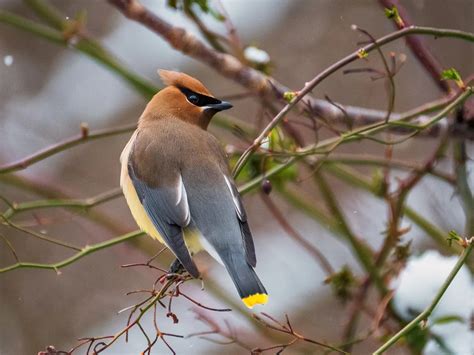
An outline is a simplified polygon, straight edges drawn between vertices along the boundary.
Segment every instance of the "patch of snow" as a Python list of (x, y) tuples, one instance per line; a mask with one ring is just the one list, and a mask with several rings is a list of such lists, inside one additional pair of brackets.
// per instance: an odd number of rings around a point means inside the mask
[(14, 60), (13, 56), (11, 55), (8, 55), (4, 56), (3, 60), (5, 65), (7, 66), (11, 66), (13, 64)]
[(244, 55), (246, 59), (252, 62), (261, 64), (265, 64), (269, 62), (270, 61), (270, 57), (268, 53), (263, 50), (258, 48), (254, 46), (248, 46), (244, 51)]
[[(395, 290), (393, 301), (394, 307), (397, 313), (406, 320), (410, 320), (423, 311), (431, 302), (459, 258), (455, 256), (446, 257), (433, 250), (428, 250), (421, 255), (410, 258), (406, 267), (392, 285)], [(440, 337), (449, 349), (456, 354), (474, 354), (472, 347), (474, 338), (470, 326), (470, 318), (473, 310), (474, 288), (472, 276), (467, 267), (463, 266), (445, 293), (429, 319), (428, 324), (432, 333)], [(435, 341), (430, 341), (424, 350), (424, 354), (441, 354), (442, 350)], [(458, 317), (464, 321), (457, 321), (441, 324), (432, 324), (438, 319), (452, 316)]]

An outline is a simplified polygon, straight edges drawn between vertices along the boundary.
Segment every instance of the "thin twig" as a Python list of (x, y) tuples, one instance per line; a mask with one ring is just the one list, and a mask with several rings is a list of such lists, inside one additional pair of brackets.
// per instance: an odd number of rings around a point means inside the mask
[(0, 174), (10, 173), (16, 171), (24, 169), (35, 163), (45, 159), (53, 155), (66, 150), (72, 147), (94, 140), (132, 132), (136, 129), (136, 123), (123, 126), (100, 130), (90, 133), (85, 136), (80, 133), (57, 143), (50, 146), (31, 155), (16, 161), (0, 166)]
[(15, 260), (19, 263), (20, 261), (20, 259), (19, 259), (15, 249), (9, 240), (2, 234), (0, 234), (0, 238), (2, 238), (2, 239), (5, 243), (11, 252)]
[(2, 215), (0, 215), (0, 219), (1, 217), (5, 223), (6, 224), (12, 228), (31, 236), (49, 243), (55, 244), (66, 248), (78, 251), (79, 251), (83, 250), (81, 248), (72, 244), (64, 242), (60, 240), (50, 237), (48, 237), (42, 234), (28, 229), (18, 225), (17, 224), (12, 222), (7, 218)]
[(19, 262), (15, 264), (0, 269), (0, 273), (2, 273), (17, 269), (24, 268), (50, 269), (57, 270), (68, 265), (85, 256), (95, 252), (126, 241), (131, 240), (137, 237), (144, 235), (144, 233), (140, 231), (135, 231), (115, 238), (110, 239), (106, 241), (87, 246), (81, 249), (81, 251), (68, 258), (56, 263), (50, 264), (46, 264), (26, 262)]
[(330, 263), (321, 251), (316, 247), (301, 236), (292, 226), (286, 219), (283, 214), (279, 209), (277, 205), (272, 201), (271, 197), (262, 192), (260, 195), (263, 201), (266, 205), (269, 211), (270, 211), (281, 226), (291, 238), (311, 254), (328, 276), (329, 275), (333, 274), (334, 270)]
[[(271, 85), (268, 78), (261, 73), (246, 66), (230, 55), (218, 52), (208, 47), (195, 36), (182, 28), (176, 27), (165, 21), (150, 11), (137, 0), (108, 0), (127, 17), (142, 24), (163, 38), (174, 48), (189, 56), (206, 63), (226, 77), (236, 81), (247, 88), (259, 94), (275, 96), (275, 91), (280, 91), (278, 95), (281, 99), (283, 93), (288, 90), (272, 80)], [(358, 50), (338, 61), (319, 74), (305, 86), (291, 102), (283, 108), (280, 112), (255, 140), (242, 159), (236, 166), (235, 173), (238, 173), (249, 156), (259, 147), (261, 142), (267, 135), (302, 98), (324, 79), (344, 66), (360, 58), (360, 50)], [(388, 43), (411, 34), (430, 35), (440, 37), (452, 37), (474, 42), (474, 34), (456, 30), (412, 26), (384, 36), (375, 42), (367, 45), (361, 49), (367, 53)], [(324, 108), (334, 111), (330, 104), (324, 102)], [(323, 111), (323, 107), (319, 107), (319, 111)]]
[[(448, 81), (441, 80), (441, 73), (444, 69), (438, 60), (433, 54), (424, 40), (424, 39), (418, 36), (407, 36), (405, 40), (410, 49), (430, 75), (433, 80), (440, 89), (447, 93), (448, 93), (453, 89)], [(394, 25), (399, 29), (403, 29), (412, 26), (412, 22), (406, 9), (402, 6), (398, 0), (379, 0), (379, 1), (383, 7), (391, 9), (395, 6), (402, 21), (401, 22), (397, 21), (393, 21)]]
[(121, 188), (116, 188), (106, 191), (95, 196), (83, 199), (54, 199), (40, 200), (16, 204), (2, 214), (6, 218), (10, 218), (19, 213), (33, 210), (53, 208), (76, 208), (86, 210), (111, 200), (122, 196), (122, 192)]
[[(283, 350), (287, 348), (295, 343), (299, 341), (307, 342), (321, 347), (330, 350), (335, 351), (342, 354), (347, 354), (346, 352), (340, 349), (333, 346), (304, 336), (295, 331), (292, 326), (287, 315), (285, 314), (286, 324), (281, 323), (271, 316), (265, 313), (261, 313), (261, 317), (253, 313), (253, 318), (266, 327), (275, 331), (290, 335), (294, 338), (287, 344), (280, 344), (272, 346), (265, 348), (256, 348), (252, 349), (252, 354), (259, 354), (265, 351), (272, 350), (279, 348)], [(263, 317), (269, 319), (277, 325), (269, 324)]]

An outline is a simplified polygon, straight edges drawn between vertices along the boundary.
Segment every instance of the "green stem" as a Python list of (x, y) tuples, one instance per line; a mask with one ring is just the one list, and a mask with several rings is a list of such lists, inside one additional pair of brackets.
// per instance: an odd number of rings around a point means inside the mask
[(320, 173), (315, 173), (315, 179), (319, 187), (325, 201), (333, 217), (337, 222), (341, 231), (351, 246), (353, 253), (357, 256), (357, 260), (361, 263), (365, 270), (370, 276), (382, 294), (386, 294), (388, 291), (373, 262), (373, 253), (369, 246), (365, 244), (355, 236), (350, 228), (331, 188), (324, 178)]
[(78, 38), (78, 42), (74, 44), (72, 41), (65, 37), (63, 33), (59, 31), (4, 10), (0, 10), (0, 22), (7, 24), (33, 34), (49, 41), (65, 47), (72, 47), (90, 57), (110, 70), (117, 74), (146, 98), (151, 98), (159, 89), (151, 83), (129, 70), (122, 64), (110, 53), (97, 42), (91, 39), (86, 38), (82, 36)]
[[(379, 166), (408, 170), (412, 170), (416, 172), (422, 172), (423, 168), (422, 165), (399, 159), (391, 158), (393, 159), (385, 159), (374, 156), (362, 154), (362, 155), (334, 153), (324, 159), (324, 164), (335, 163), (340, 163), (350, 165)], [(455, 178), (453, 175), (441, 172), (431, 168), (427, 173), (444, 181), (452, 185), (455, 184)]]
[(455, 164), (456, 179), (456, 183), (461, 202), (464, 212), (466, 221), (465, 224), (465, 231), (466, 235), (473, 236), (474, 234), (474, 197), (469, 185), (469, 173), (466, 166), (467, 159), (466, 144), (464, 140), (456, 140), (454, 143), (453, 152)]
[(327, 214), (317, 207), (305, 197), (293, 189), (289, 188), (286, 186), (276, 186), (276, 189), (279, 195), (280, 195), (288, 202), (296, 208), (300, 210), (315, 220), (331, 232), (339, 236), (343, 236), (342, 230), (335, 219), (327, 215)]
[(2, 215), (0, 215), (0, 217), (4, 222), (4, 223), (12, 228), (46, 242), (61, 246), (66, 248), (78, 251), (82, 249), (78, 246), (68, 243), (62, 241), (55, 238), (49, 237), (46, 236), (40, 233), (35, 232), (35, 231), (24, 228), (23, 227), (12, 222), (8, 219), (6, 218)]
[[(439, 37), (455, 37), (474, 42), (474, 34), (455, 30), (440, 29), (425, 27), (419, 27), (411, 26), (383, 37), (371, 43), (343, 58), (327, 68), (317, 75), (302, 88), (298, 93), (271, 121), (262, 131), (259, 135), (243, 154), (235, 166), (233, 174), (236, 178), (253, 153), (259, 148), (262, 142), (270, 133), (296, 105), (301, 100), (320, 83), (332, 74), (348, 64), (359, 59), (361, 50), (367, 53), (397, 39), (410, 34), (424, 34), (435, 35)], [(438, 121), (434, 120), (422, 126), (425, 128)], [(443, 118), (439, 116), (438, 120)]]
[(455, 242), (451, 247), (447, 243), (446, 233), (444, 232), (418, 213), (413, 208), (409, 207), (405, 204), (403, 210), (403, 214), (407, 217), (412, 221), (438, 244), (438, 245), (451, 252), (454, 250), (457, 251)]
[[(258, 176), (241, 186), (241, 190), (246, 192), (253, 189), (258, 186), (262, 180), (277, 174), (293, 164), (303, 157), (318, 154), (327, 155), (339, 146), (351, 142), (358, 141), (380, 132), (389, 127), (394, 123), (398, 123), (403, 122), (415, 116), (412, 111), (408, 116), (403, 115), (396, 120), (391, 121), (387, 123), (381, 122), (364, 126), (356, 130), (343, 134), (340, 136), (326, 139), (316, 144), (310, 145), (289, 156), (286, 162), (277, 165), (263, 174)], [(473, 89), (469, 86), (464, 92), (453, 99), (446, 107), (431, 118), (430, 122), (436, 122), (444, 117), (455, 108), (464, 102), (467, 98), (473, 94)], [(422, 110), (426, 110), (425, 106)]]
[(106, 241), (84, 247), (80, 251), (69, 258), (63, 260), (57, 263), (49, 264), (36, 263), (24, 262), (19, 262), (4, 268), (0, 268), (0, 273), (4, 273), (16, 269), (27, 268), (50, 269), (57, 270), (71, 264), (77, 260), (83, 257), (98, 251), (126, 241), (131, 240), (137, 237), (144, 235), (144, 233), (140, 231), (136, 231), (114, 238), (110, 239)]
[(463, 251), (457, 262), (430, 304), (427, 308), (385, 343), (372, 354), (374, 355), (378, 355), (382, 354), (386, 351), (399, 340), (406, 335), (413, 329), (418, 326), (421, 322), (425, 322), (431, 314), (440, 301), (449, 286), (467, 259), (474, 245), (474, 242), (471, 240), (468, 245)]
[[(356, 171), (347, 167), (342, 167), (336, 164), (326, 163), (322, 166), (333, 175), (342, 180), (351, 186), (370, 192), (376, 197), (381, 198), (380, 188), (372, 183), (367, 179)], [(415, 223), (418, 227), (424, 231), (444, 249), (449, 252), (453, 252), (454, 242), (453, 247), (449, 247), (446, 241), (446, 233), (432, 223), (409, 206), (405, 205), (403, 208), (403, 213)], [(458, 249), (454, 248), (455, 252)]]
[(23, 0), (23, 2), (31, 8), (36, 14), (48, 24), (53, 27), (59, 30), (64, 30), (65, 25), (67, 22), (66, 18), (59, 12), (60, 11), (48, 3), (41, 0)]
[[(56, 200), (60, 199), (65, 200), (71, 199), (70, 194), (57, 186), (52, 186), (51, 184), (40, 181), (36, 176), (34, 180), (22, 176), (11, 174), (0, 175), (0, 183), (11, 185), (24, 191), (32, 193), (46, 199)], [(87, 218), (104, 227), (111, 231), (116, 235), (124, 233), (129, 228), (123, 224), (119, 222), (115, 219), (110, 217), (105, 211), (101, 211), (88, 209), (88, 213)], [(32, 204), (35, 201), (31, 201)]]
[(32, 201), (16, 204), (3, 213), (3, 218), (9, 219), (19, 213), (33, 210), (51, 208), (77, 208), (86, 210), (93, 207), (119, 197), (122, 196), (122, 191), (119, 187), (114, 189), (110, 190), (93, 197), (84, 199), (52, 199)]

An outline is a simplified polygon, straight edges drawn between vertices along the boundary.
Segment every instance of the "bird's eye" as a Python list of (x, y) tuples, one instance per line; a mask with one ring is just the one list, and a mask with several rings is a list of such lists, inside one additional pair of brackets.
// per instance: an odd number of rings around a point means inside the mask
[(197, 95), (193, 94), (192, 94), (187, 97), (189, 102), (191, 102), (193, 104), (197, 105), (199, 101), (199, 97)]

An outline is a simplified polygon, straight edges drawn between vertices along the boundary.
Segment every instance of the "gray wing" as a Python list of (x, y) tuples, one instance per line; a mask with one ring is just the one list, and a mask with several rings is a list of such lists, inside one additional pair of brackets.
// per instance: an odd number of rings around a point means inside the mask
[(176, 185), (171, 187), (151, 187), (137, 177), (130, 162), (128, 163), (128, 172), (140, 200), (148, 215), (168, 246), (188, 272), (195, 278), (199, 277), (199, 272), (195, 264), (192, 259), (184, 241), (183, 228), (189, 225), (191, 218), (186, 191), (178, 170), (176, 179)]
[(240, 195), (237, 188), (231, 178), (230, 178), (224, 174), (225, 181), (231, 193), (235, 209), (239, 222), (241, 232), (246, 253), (247, 262), (254, 267), (256, 266), (256, 257), (254, 244), (252, 236), (249, 225), (247, 221), (247, 217), (242, 203)]

